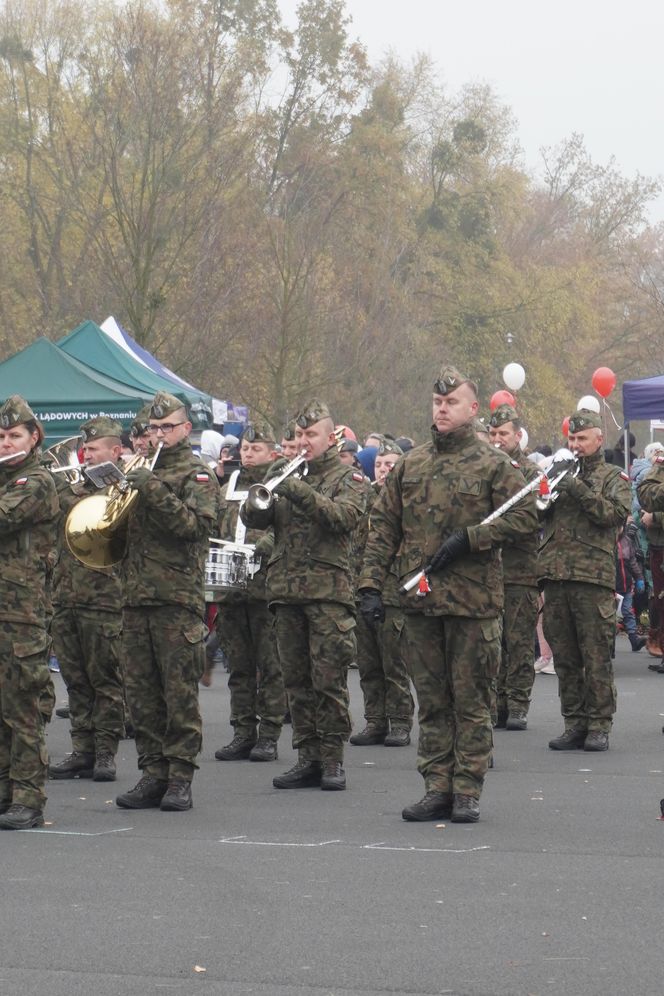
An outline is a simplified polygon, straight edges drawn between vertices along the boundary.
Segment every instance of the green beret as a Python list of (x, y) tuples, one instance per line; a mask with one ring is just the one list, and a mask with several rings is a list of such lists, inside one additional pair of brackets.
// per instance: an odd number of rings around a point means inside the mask
[(569, 423), (569, 432), (573, 434), (585, 429), (602, 427), (602, 423), (600, 414), (587, 409), (580, 409), (570, 416)]
[(513, 422), (517, 423), (519, 419), (518, 413), (514, 407), (508, 404), (501, 404), (494, 409), (488, 424), (495, 429), (509, 422)]
[(84, 443), (94, 439), (113, 437), (121, 438), (122, 432), (122, 427), (119, 422), (107, 416), (99, 416), (89, 420), (81, 426), (80, 433)]
[(325, 403), (317, 399), (313, 399), (303, 406), (295, 419), (296, 425), (303, 429), (308, 428), (325, 418), (331, 418), (330, 410)]
[(185, 403), (179, 398), (167, 392), (160, 391), (155, 395), (150, 404), (149, 413), (149, 418), (159, 420), (172, 415), (177, 411), (186, 407)]
[(130, 429), (130, 433), (134, 438), (143, 435), (147, 430), (150, 418), (150, 405), (146, 405), (140, 410), (132, 421)]
[(241, 440), (249, 442), (263, 442), (273, 444), (275, 443), (275, 434), (268, 422), (255, 420), (245, 427), (241, 435)]
[(377, 451), (377, 456), (383, 456), (389, 454), (394, 454), (399, 456), (403, 455), (403, 450), (394, 441), (383, 439), (380, 444)]
[(484, 421), (481, 417), (477, 417), (472, 420), (472, 426), (473, 430), (477, 433), (482, 433), (488, 436), (488, 427)]
[(295, 432), (296, 424), (294, 419), (289, 421), (283, 431), (282, 435), (282, 439), (288, 441), (293, 441), (295, 438)]
[(6, 430), (18, 425), (24, 424), (30, 421), (36, 421), (36, 416), (26, 401), (20, 395), (16, 394), (9, 397), (0, 408), (0, 427)]
[(454, 366), (444, 366), (441, 370), (434, 384), (434, 393), (444, 396), (451, 393), (464, 383), (468, 382), (470, 378), (459, 372)]

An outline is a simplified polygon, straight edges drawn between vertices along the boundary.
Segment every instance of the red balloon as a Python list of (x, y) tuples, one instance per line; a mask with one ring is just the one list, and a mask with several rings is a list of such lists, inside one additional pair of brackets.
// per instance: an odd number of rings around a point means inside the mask
[(568, 415), (563, 419), (562, 426), (562, 432), (563, 436), (568, 437), (569, 431), (569, 423), (570, 419)]
[(490, 410), (493, 411), (500, 405), (507, 404), (514, 406), (516, 402), (514, 396), (508, 391), (503, 389), (498, 391), (493, 394), (490, 400)]
[(615, 374), (609, 367), (600, 367), (595, 370), (592, 376), (592, 385), (597, 394), (604, 398), (608, 397), (616, 386), (617, 379)]

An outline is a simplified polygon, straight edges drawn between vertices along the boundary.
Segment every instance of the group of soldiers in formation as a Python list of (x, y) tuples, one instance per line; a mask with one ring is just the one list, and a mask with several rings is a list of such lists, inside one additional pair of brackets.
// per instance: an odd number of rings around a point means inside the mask
[[(541, 472), (521, 453), (518, 412), (503, 404), (490, 417), (488, 443), (476, 434), (477, 387), (468, 377), (447, 365), (434, 381), (431, 440), (404, 453), (389, 438), (380, 441), (373, 484), (339, 441), (328, 406), (316, 399), (305, 405), (278, 441), (270, 425), (255, 420), (241, 433), (239, 468), (221, 478), (191, 450), (189, 416), (180, 398), (160, 391), (131, 425), (135, 449), (157, 456), (125, 471), (134, 499), (127, 516), (124, 555), (113, 567), (87, 567), (71, 553), (65, 540), (67, 515), (97, 488), (84, 474), (76, 481), (49, 471), (42, 460), (43, 429), (24, 399), (14, 394), (0, 408), (0, 541), (2, 552), (0, 711), (0, 829), (23, 829), (43, 825), (46, 778), (116, 779), (115, 758), (129, 710), (141, 779), (115, 800), (120, 808), (183, 811), (192, 808), (192, 783), (203, 738), (197, 688), (205, 667), (205, 576), (211, 536), (253, 551), (254, 572), (243, 587), (228, 585), (215, 590), (217, 634), (228, 661), (233, 739), (215, 752), (219, 761), (275, 761), (285, 712), (289, 710), (297, 762), (272, 780), (276, 789), (344, 790), (344, 744), (406, 746), (410, 741), (416, 692), (419, 728), (417, 767), (424, 780), (424, 796), (401, 813), (406, 821), (476, 822), (484, 779), (492, 758), (493, 729), (525, 730), (534, 676), (534, 632), (542, 597), (544, 634), (554, 654), (564, 729), (549, 745), (552, 750), (607, 751), (616, 701), (611, 657), (615, 631), (615, 542), (632, 504), (628, 476), (604, 460), (600, 416), (583, 409), (569, 417), (569, 444), (577, 459), (574, 472), (563, 474), (543, 512), (535, 496)], [(47, 661), (52, 642), (69, 695), (72, 753), (49, 764), (43, 733), (55, 702)], [(81, 426), (84, 465), (121, 464), (121, 425), (101, 415)], [(643, 509), (664, 514), (664, 462), (656, 462), (637, 490)], [(352, 736), (346, 673), (357, 661), (366, 725)], [(268, 481), (271, 499), (250, 502), (252, 486)], [(304, 456), (304, 473), (282, 471), (293, 454)]]

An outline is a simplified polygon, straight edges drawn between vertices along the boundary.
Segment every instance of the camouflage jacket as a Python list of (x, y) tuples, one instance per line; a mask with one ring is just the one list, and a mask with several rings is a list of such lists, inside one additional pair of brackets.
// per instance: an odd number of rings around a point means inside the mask
[(631, 491), (627, 475), (616, 466), (606, 463), (602, 450), (580, 460), (578, 479), (585, 487), (579, 498), (563, 493), (553, 502), (544, 517), (543, 534), (539, 552), (538, 571), (540, 581), (579, 581), (598, 585), (613, 590), (615, 585), (615, 549), (618, 527), (625, 522), (631, 506)]
[(391, 471), (371, 514), (369, 534), (359, 587), (383, 589), (392, 559), (396, 557), (396, 571), (401, 585), (428, 562), (441, 544), (455, 529), (467, 527), (471, 552), (450, 565), (445, 571), (430, 574), (431, 592), (420, 598), (415, 588), (400, 598), (406, 612), (494, 619), (503, 609), (503, 580), (499, 546), (503, 542), (532, 534), (537, 522), (534, 498), (530, 494), (489, 525), (481, 525), (481, 521), (523, 487), (523, 476), (504, 453), (477, 439), (472, 425), (468, 424), (446, 434), (438, 433), (432, 426), (432, 442), (410, 450)]
[(3, 569), (0, 573), (0, 620), (45, 627), (50, 615), (50, 577), (56, 560), (58, 501), (54, 480), (49, 471), (39, 465), (38, 455), (34, 451), (17, 466), (9, 467), (0, 465), (0, 554)]
[[(530, 535), (518, 537), (505, 543), (502, 548), (502, 557), (504, 584), (537, 587), (538, 571), (537, 563), (539, 540), (539, 524)], [(518, 464), (524, 478), (524, 484), (533, 481), (541, 476), (537, 468), (520, 450), (509, 455), (512, 461)]]
[(192, 452), (187, 440), (171, 448), (164, 448), (159, 455), (151, 480), (142, 488), (129, 515), (127, 551), (122, 566), (125, 605), (134, 606), (180, 605), (201, 614), (204, 608), (204, 573), (208, 550), (208, 536), (215, 531), (218, 515), (219, 488), (215, 475)]
[[(247, 601), (266, 601), (266, 567), (274, 546), (274, 535), (272, 529), (266, 530), (248, 529), (242, 542), (256, 546), (256, 552), (262, 559), (261, 569), (250, 579), (246, 590), (214, 590), (213, 601), (226, 604)], [(222, 486), (218, 529), (216, 534), (221, 539), (235, 541), (238, 522), (243, 529), (245, 528), (239, 517), (240, 500), (228, 499), (229, 490), (232, 482), (234, 491), (246, 492), (252, 484), (263, 482), (265, 478), (266, 466), (262, 465), (255, 467), (242, 467), (235, 481), (229, 480)]]
[(657, 460), (650, 471), (643, 477), (637, 487), (637, 497), (642, 509), (653, 514), (653, 525), (647, 528), (648, 541), (651, 546), (664, 547), (664, 461)]
[(82, 500), (92, 494), (99, 494), (99, 489), (87, 480), (79, 484), (71, 484), (63, 474), (56, 477), (56, 486), (60, 503), (60, 514), (58, 532), (58, 559), (53, 576), (53, 605), (67, 607), (82, 606), (91, 607), (101, 611), (120, 612), (122, 608), (122, 589), (119, 566), (95, 569), (86, 566), (71, 553), (66, 542), (65, 527), (69, 512)]
[[(353, 547), (352, 535), (365, 509), (365, 491), (362, 474), (340, 462), (336, 447), (332, 447), (322, 456), (308, 463), (308, 475), (302, 479), (312, 490), (314, 501), (313, 511), (309, 512), (287, 499), (279, 498), (272, 505), (275, 542), (274, 550), (268, 564), (267, 581), (267, 595), (269, 603), (298, 603), (316, 601), (330, 601), (354, 606), (351, 564)], [(252, 512), (244, 507), (241, 514), (246, 524), (252, 526)], [(266, 479), (273, 476), (279, 462), (271, 467)]]
[[(356, 553), (358, 560), (357, 568), (355, 572), (358, 580), (360, 574), (368, 537), (371, 514), (373, 508), (379, 497), (382, 487), (374, 482), (368, 487), (367, 510), (361, 521), (361, 533), (359, 526), (357, 532), (361, 537), (361, 546), (358, 542)], [(386, 577), (382, 594), (384, 605), (400, 609), (401, 601), (398, 590), (399, 584), (394, 562), (394, 560)], [(356, 598), (360, 596), (356, 590)]]

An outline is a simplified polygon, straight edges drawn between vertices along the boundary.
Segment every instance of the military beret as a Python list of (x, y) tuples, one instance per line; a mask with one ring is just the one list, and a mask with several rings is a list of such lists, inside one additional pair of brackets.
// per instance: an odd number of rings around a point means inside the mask
[(150, 418), (159, 420), (172, 415), (177, 411), (186, 407), (185, 403), (179, 398), (167, 392), (158, 391), (150, 403), (149, 414)]
[(295, 420), (290, 420), (284, 429), (282, 435), (282, 439), (289, 441), (293, 441), (295, 438), (295, 431), (296, 425)]
[(346, 452), (357, 453), (359, 449), (359, 445), (356, 440), (351, 439), (347, 438), (342, 438), (339, 445), (339, 452), (341, 453)]
[(325, 418), (331, 417), (329, 408), (325, 403), (317, 399), (313, 399), (303, 406), (295, 419), (296, 424), (300, 429), (308, 428)]
[(275, 434), (271, 426), (265, 421), (256, 420), (246, 425), (241, 436), (242, 441), (255, 442), (275, 443)]
[(99, 438), (114, 437), (120, 438), (122, 434), (122, 427), (119, 422), (107, 416), (99, 416), (89, 420), (81, 426), (80, 433), (84, 442)]
[(134, 438), (142, 435), (146, 433), (149, 424), (150, 416), (150, 405), (146, 405), (140, 410), (132, 421), (130, 429), (131, 434)]
[(434, 384), (434, 393), (444, 396), (451, 393), (464, 383), (468, 382), (470, 378), (459, 372), (454, 366), (444, 366), (441, 370)]
[(0, 408), (0, 427), (5, 430), (25, 423), (36, 419), (35, 415), (26, 401), (20, 395), (16, 394), (9, 397)]
[(600, 414), (587, 409), (580, 409), (570, 416), (569, 423), (569, 432), (573, 434), (585, 429), (602, 427), (602, 423)]
[(509, 422), (518, 422), (519, 418), (517, 411), (512, 405), (506, 404), (501, 404), (496, 407), (491, 416), (489, 423), (491, 427), (496, 428)]
[(472, 424), (473, 430), (477, 433), (482, 433), (488, 435), (488, 427), (484, 421), (481, 417), (477, 417), (472, 420)]
[(377, 456), (383, 456), (389, 454), (394, 454), (398, 456), (403, 455), (403, 450), (392, 440), (383, 439), (380, 444), (377, 451)]

